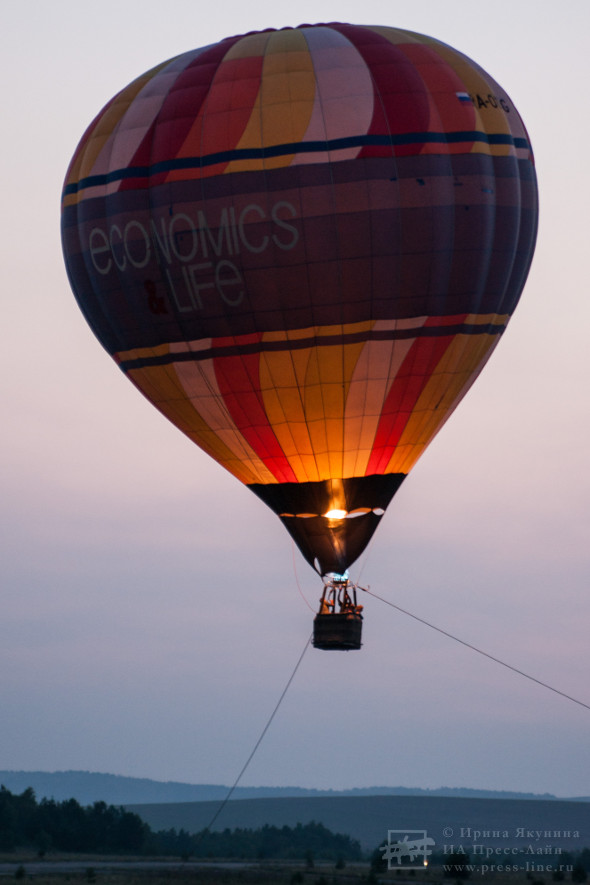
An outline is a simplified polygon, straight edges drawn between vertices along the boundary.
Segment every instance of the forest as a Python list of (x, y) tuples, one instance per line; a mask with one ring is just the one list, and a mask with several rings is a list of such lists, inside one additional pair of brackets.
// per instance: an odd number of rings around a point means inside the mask
[[(31, 786), (18, 795), (1, 786), (0, 791), (0, 853), (34, 852), (40, 859), (51, 853), (65, 853), (127, 857), (178, 858), (182, 860), (283, 861), (304, 861), (307, 868), (312, 869), (315, 861), (333, 863), (336, 869), (365, 861), (376, 874), (389, 872), (380, 846), (368, 854), (363, 852), (359, 842), (347, 835), (334, 833), (317, 821), (291, 827), (266, 825), (257, 829), (205, 830), (192, 834), (182, 829), (154, 830), (135, 813), (102, 801), (84, 807), (74, 798), (62, 801), (44, 798), (38, 801)], [(551, 874), (552, 881), (586, 882), (590, 868), (590, 849), (581, 847), (578, 853), (560, 852), (555, 856), (543, 858), (543, 870)], [(486, 857), (432, 852), (429, 864), (431, 870), (437, 869), (444, 879), (462, 880), (482, 871)], [(513, 871), (526, 869), (517, 865)]]
[(320, 823), (299, 824), (294, 827), (278, 827), (267, 825), (257, 830), (239, 829), (216, 832), (205, 830), (195, 834), (173, 829), (155, 832), (136, 814), (100, 801), (84, 808), (73, 798), (59, 802), (44, 798), (38, 802), (32, 787), (15, 796), (2, 785), (0, 789), (0, 851), (8, 852), (31, 846), (41, 858), (49, 851), (80, 852), (111, 855), (121, 853), (155, 856), (174, 856), (184, 858), (294, 859), (313, 858), (338, 861), (352, 861), (362, 859), (361, 845), (349, 836), (333, 833)]

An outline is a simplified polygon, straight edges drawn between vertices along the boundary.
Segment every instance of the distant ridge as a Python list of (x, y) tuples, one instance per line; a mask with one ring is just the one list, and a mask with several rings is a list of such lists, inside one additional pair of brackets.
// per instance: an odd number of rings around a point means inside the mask
[[(84, 771), (14, 771), (2, 770), (0, 774), (0, 783), (13, 793), (21, 793), (30, 786), (34, 789), (37, 799), (52, 798), (58, 801), (74, 798), (83, 805), (89, 805), (96, 801), (104, 801), (112, 805), (155, 804), (210, 801), (224, 799), (229, 788), (223, 785), (192, 784), (172, 781), (164, 782), (150, 779)], [(576, 797), (560, 797), (547, 793), (542, 794), (462, 788), (443, 787), (432, 789), (401, 787), (374, 786), (344, 790), (324, 790), (296, 787), (237, 787), (233, 794), (233, 799), (287, 798), (389, 796), (421, 796), (481, 799), (495, 799), (544, 800), (590, 802), (590, 796)]]
[(579, 851), (590, 846), (590, 802), (537, 799), (512, 799), (433, 796), (429, 790), (426, 795), (344, 795), (242, 799), (222, 805), (219, 801), (126, 805), (127, 810), (135, 812), (155, 831), (175, 829), (195, 834), (206, 827), (214, 830), (255, 829), (268, 825), (293, 827), (313, 822), (320, 823), (332, 832), (347, 835), (359, 841), (364, 850), (371, 850), (382, 844), (389, 831), (426, 831), (439, 851), (453, 851), (453, 845), (478, 855), (499, 849), (499, 856), (505, 856), (507, 848), (513, 862), (513, 849), (521, 855), (520, 862), (526, 863), (527, 855), (534, 855), (542, 844), (541, 853), (545, 852), (549, 837), (553, 847), (565, 851)]

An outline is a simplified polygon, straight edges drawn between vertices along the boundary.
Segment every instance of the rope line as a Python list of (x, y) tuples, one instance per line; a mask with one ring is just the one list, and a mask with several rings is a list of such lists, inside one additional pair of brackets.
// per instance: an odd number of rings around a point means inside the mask
[(583, 707), (590, 711), (590, 705), (546, 683), (485, 651), (416, 615), (404, 609), (400, 606), (374, 593), (368, 589), (358, 587), (365, 592), (400, 612), (406, 615), (485, 657), (495, 662), (541, 686)]
[(310, 635), (301, 654), (266, 724), (246, 761), (226, 796), (206, 827), (205, 831), (209, 831), (229, 801), (265, 736), (294, 678), (311, 643), (312, 638)]

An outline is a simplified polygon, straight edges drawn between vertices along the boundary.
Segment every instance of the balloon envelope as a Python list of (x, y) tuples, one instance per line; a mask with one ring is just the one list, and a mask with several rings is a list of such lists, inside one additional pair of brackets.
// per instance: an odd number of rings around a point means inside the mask
[(72, 288), (93, 331), (129, 378), (167, 418), (271, 507), (288, 528), (307, 560), (322, 573), (343, 573), (364, 549), (397, 488), (479, 373), (504, 330), (523, 288), (536, 237), (537, 199), (532, 152), (524, 125), (507, 93), (468, 57), (429, 37), (392, 28), (332, 23), (236, 36), (167, 61), (138, 78), (111, 101), (89, 127), (74, 155), (64, 184), (62, 224), (64, 254)]

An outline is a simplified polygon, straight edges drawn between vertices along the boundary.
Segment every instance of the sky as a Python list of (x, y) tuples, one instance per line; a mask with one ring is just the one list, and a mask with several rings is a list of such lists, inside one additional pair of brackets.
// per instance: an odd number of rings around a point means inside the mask
[[(586, 0), (501, 0), (486, 6), (467, 0), (365, 0), (364, 4), (329, 0), (222, 2), (131, 0), (81, 4), (74, 0), (3, 0), (0, 36), (3, 95), (1, 242), (2, 378), (0, 581), (0, 769), (49, 771), (76, 769), (196, 783), (233, 784), (266, 723), (308, 641), (321, 584), (270, 510), (163, 418), (124, 377), (91, 333), (72, 296), (63, 265), (59, 227), (60, 192), (69, 159), (89, 122), (113, 94), (145, 70), (174, 55), (249, 30), (334, 20), (396, 26), (435, 36), (471, 56), (504, 86), (525, 120), (535, 151), (540, 194), (540, 226), (535, 259), (519, 307), (485, 371), (399, 490), (365, 556), (350, 574), (376, 594), (589, 705), (590, 485), (587, 453), (590, 428), (588, 253), (590, 175), (581, 154), (590, 141), (588, 104), (590, 6)], [(371, 597), (366, 596), (363, 650), (340, 654), (308, 649), (272, 724), (242, 780), (242, 785), (289, 785), (333, 789), (387, 785), (432, 788), (443, 786), (553, 793), (561, 797), (590, 795), (590, 711), (510, 671)]]

